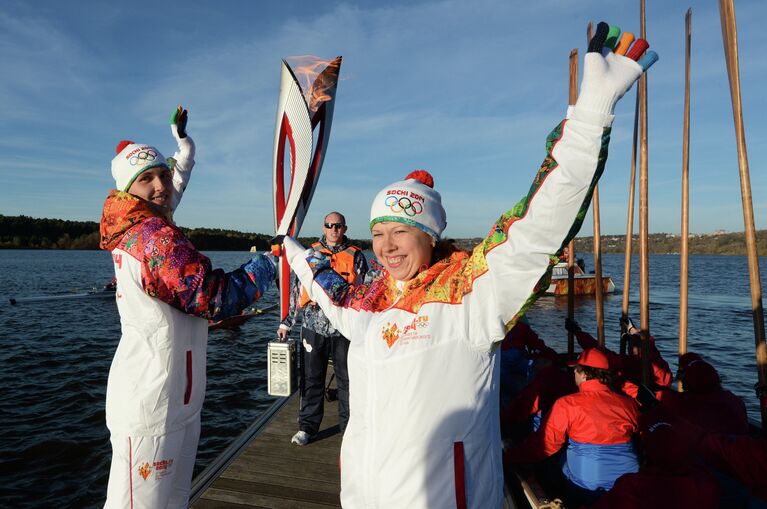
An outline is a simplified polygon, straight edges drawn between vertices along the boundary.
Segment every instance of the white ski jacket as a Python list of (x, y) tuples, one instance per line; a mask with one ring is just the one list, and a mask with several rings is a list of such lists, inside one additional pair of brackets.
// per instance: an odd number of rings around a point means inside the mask
[(285, 248), (291, 267), (336, 328), (351, 341), (348, 358), (351, 414), (341, 450), (341, 504), (346, 508), (499, 508), (503, 501), (503, 478), (499, 415), (497, 346), (522, 313), (547, 286), (551, 270), (564, 246), (578, 231), (590, 202), (593, 188), (603, 170), (613, 116), (570, 108), (567, 117), (547, 138), (547, 155), (527, 195), (497, 221), (487, 238), (470, 253), (456, 252), (405, 282), (395, 281), (385, 272), (369, 285), (351, 287), (329, 268), (327, 260), (286, 237)]
[[(205, 394), (208, 320), (219, 320), (239, 313), (259, 298), (274, 279), (275, 270), (272, 262), (260, 255), (230, 273), (212, 269), (210, 260), (197, 250), (170, 218), (159, 216), (142, 200), (128, 193), (113, 190), (105, 202), (101, 223), (101, 248), (111, 251), (117, 280), (116, 299), (121, 321), (122, 335), (110, 368), (106, 399), (106, 424), (113, 435), (156, 436), (180, 429), (199, 417)], [(175, 155), (173, 207), (179, 204), (193, 165), (194, 145), (191, 138), (176, 138), (180, 147)]]

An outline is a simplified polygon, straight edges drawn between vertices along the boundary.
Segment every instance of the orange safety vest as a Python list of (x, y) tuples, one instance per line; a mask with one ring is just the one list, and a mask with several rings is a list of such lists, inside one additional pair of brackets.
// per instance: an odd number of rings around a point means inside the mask
[[(330, 256), (331, 264), (331, 268), (345, 279), (348, 283), (354, 283), (356, 276), (354, 264), (355, 256), (360, 249), (352, 245), (341, 251), (333, 253), (319, 242), (312, 244), (312, 248)], [(312, 302), (304, 288), (302, 287), (300, 296), (296, 307), (299, 309)]]

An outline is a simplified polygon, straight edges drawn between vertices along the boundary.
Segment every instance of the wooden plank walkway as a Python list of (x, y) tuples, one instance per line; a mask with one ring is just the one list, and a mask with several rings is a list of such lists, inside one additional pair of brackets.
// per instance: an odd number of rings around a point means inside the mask
[(324, 419), (317, 439), (304, 447), (291, 444), (290, 439), (297, 430), (298, 398), (297, 392), (264, 429), (223, 472), (191, 507), (195, 509), (249, 508), (292, 509), (324, 509), (340, 507), (340, 475), (338, 466), (341, 441), (341, 437), (337, 424), (337, 402), (325, 402)]

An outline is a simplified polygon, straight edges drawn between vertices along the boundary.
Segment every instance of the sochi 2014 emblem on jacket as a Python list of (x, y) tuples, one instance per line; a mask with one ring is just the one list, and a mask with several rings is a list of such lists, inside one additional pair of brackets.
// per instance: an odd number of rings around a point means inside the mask
[(390, 349), (396, 341), (400, 341), (403, 345), (415, 340), (430, 339), (431, 335), (424, 329), (428, 329), (429, 323), (429, 318), (426, 314), (415, 317), (412, 321), (400, 329), (397, 323), (393, 323), (387, 322), (386, 326), (382, 328), (382, 338), (387, 344)]
[(145, 480), (147, 480), (147, 479), (151, 473), (152, 469), (150, 465), (150, 464), (145, 462), (144, 464), (139, 466), (138, 471), (141, 477)]

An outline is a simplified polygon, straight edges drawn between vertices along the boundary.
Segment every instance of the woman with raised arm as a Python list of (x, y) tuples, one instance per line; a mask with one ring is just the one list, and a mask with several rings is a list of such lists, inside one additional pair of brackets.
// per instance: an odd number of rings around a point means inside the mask
[[(658, 56), (651, 54), (638, 61), (648, 44), (640, 39), (629, 49), (634, 38), (628, 34), (615, 52), (605, 48), (617, 42), (608, 38), (609, 26), (601, 22), (589, 47), (580, 98), (546, 140), (547, 155), (527, 195), (493, 225), (488, 236), (469, 254), (442, 240), (447, 218), (430, 174), (419, 170), (381, 190), (373, 201), (370, 220), (374, 253), (385, 269), (371, 284), (352, 286), (330, 268), (329, 260), (320, 253), (307, 251), (290, 237), (283, 242), (290, 265), (336, 329), (351, 340), (348, 357), (351, 414), (341, 448), (341, 500), (343, 507), (410, 508), (499, 508), (503, 500), (503, 478), (499, 415), (497, 346), (536, 296), (548, 286), (547, 275), (562, 249), (577, 232), (589, 205), (593, 187), (604, 169), (614, 105)], [(487, 183), (497, 188), (503, 183)]]

